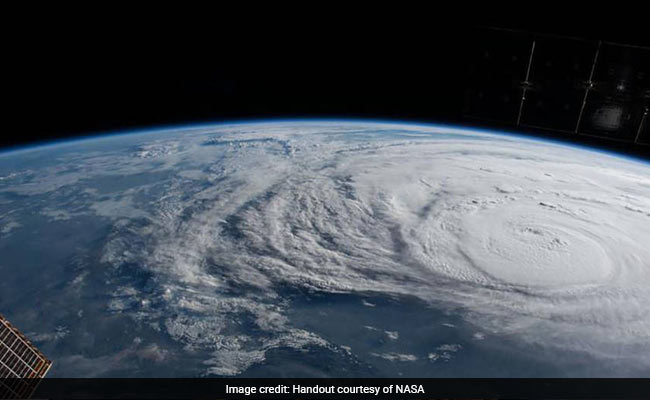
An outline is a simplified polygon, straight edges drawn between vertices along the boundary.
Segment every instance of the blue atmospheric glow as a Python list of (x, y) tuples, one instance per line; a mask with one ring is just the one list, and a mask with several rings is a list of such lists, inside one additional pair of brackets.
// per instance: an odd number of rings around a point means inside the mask
[(93, 140), (115, 138), (122, 136), (145, 134), (152, 134), (177, 130), (182, 131), (222, 126), (243, 125), (278, 124), (317, 123), (373, 124), (386, 125), (400, 125), (428, 127), (464, 131), (468, 133), (476, 133), (510, 137), (514, 139), (521, 139), (579, 149), (644, 164), (650, 164), (648, 160), (642, 158), (613, 151), (604, 150), (586, 145), (571, 143), (559, 139), (543, 138), (524, 133), (505, 130), (493, 130), (485, 128), (477, 128), (451, 124), (385, 119), (326, 118), (291, 118), (289, 119), (252, 119), (230, 120), (200, 123), (185, 123), (165, 125), (157, 125), (143, 128), (98, 132), (81, 135), (71, 139), (67, 138), (47, 140), (29, 144), (13, 146), (0, 150), (0, 157), (30, 151), (39, 150), (62, 145), (71, 145)]

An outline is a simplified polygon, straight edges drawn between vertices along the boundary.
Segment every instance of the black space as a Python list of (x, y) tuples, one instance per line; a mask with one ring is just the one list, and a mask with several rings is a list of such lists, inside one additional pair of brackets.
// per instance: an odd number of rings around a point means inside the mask
[[(3, 90), (8, 127), (1, 139), (0, 146), (13, 146), (46, 140), (150, 126), (256, 118), (324, 117), (371, 118), (467, 124), (462, 115), (469, 58), (467, 49), (475, 40), (479, 26), (490, 26), (646, 45), (650, 36), (642, 17), (615, 21), (608, 16), (595, 20), (578, 14), (559, 19), (552, 9), (543, 16), (484, 18), (480, 15), (459, 21), (440, 14), (396, 14), (392, 20), (389, 12), (380, 18), (360, 13), (341, 17), (326, 15), (320, 20), (286, 17), (287, 21), (261, 17), (243, 23), (241, 18), (230, 18), (228, 14), (214, 14), (192, 21), (179, 17), (179, 21), (148, 19), (146, 24), (138, 18), (95, 20), (72, 24), (43, 16), (10, 34), (4, 64), (8, 67)], [(639, 155), (646, 148), (583, 137), (572, 140)]]

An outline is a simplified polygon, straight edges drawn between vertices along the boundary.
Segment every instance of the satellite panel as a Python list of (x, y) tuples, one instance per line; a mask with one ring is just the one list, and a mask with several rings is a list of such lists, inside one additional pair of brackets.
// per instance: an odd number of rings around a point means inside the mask
[(0, 398), (26, 398), (30, 396), (35, 389), (39, 382), (47, 373), (52, 363), (23, 335), (6, 319), (0, 314)]
[(577, 124), (584, 97), (586, 86), (589, 80), (597, 49), (596, 42), (550, 37), (541, 37), (536, 39), (536, 47), (532, 58), (529, 79), (531, 87), (526, 94), (525, 104), (522, 111), (521, 125), (570, 132), (574, 132)]
[(469, 117), (509, 123), (515, 123), (517, 119), (522, 93), (521, 83), (525, 80), (532, 40), (528, 34), (519, 34), (508, 31), (486, 30), (478, 35), (469, 74), (465, 113)]
[(643, 120), (636, 138), (636, 142), (640, 144), (650, 144), (650, 107), (646, 107), (644, 114)]
[(628, 141), (634, 141), (638, 134), (645, 110), (644, 98), (650, 85), (650, 49), (607, 43), (603, 43), (599, 55), (593, 79), (594, 83), (593, 89), (589, 92), (579, 130), (582, 133)]
[(649, 124), (647, 115), (650, 86), (650, 48), (568, 37), (490, 28), (478, 31), (473, 51), (466, 92), (465, 116), (502, 125), (511, 125), (570, 134), (581, 134), (621, 141), (643, 144), (650, 142), (647, 132)]

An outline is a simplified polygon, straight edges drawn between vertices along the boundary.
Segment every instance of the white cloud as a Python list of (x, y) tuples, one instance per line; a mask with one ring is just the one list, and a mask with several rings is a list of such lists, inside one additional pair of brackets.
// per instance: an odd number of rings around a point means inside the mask
[(405, 354), (392, 352), (386, 353), (376, 353), (372, 352), (370, 355), (388, 360), (388, 361), (409, 362), (417, 361), (418, 359), (416, 355), (410, 354)]
[[(279, 347), (329, 346), (318, 335), (293, 328), (278, 286), (291, 286), (331, 293), (413, 296), (426, 303), (448, 305), (488, 334), (503, 335), (522, 343), (580, 352), (618, 362), (650, 365), (650, 268), (650, 251), (642, 239), (650, 236), (650, 166), (553, 144), (446, 128), (386, 125), (310, 123), (232, 125), (188, 131), (181, 141), (175, 134), (148, 146), (146, 142), (111, 152), (83, 152), (62, 157), (58, 166), (0, 183), (0, 191), (29, 195), (51, 193), (63, 188), (85, 190), (80, 183), (104, 177), (171, 171), (170, 176), (138, 188), (119, 190), (98, 200), (96, 192), (79, 199), (93, 214), (113, 218), (113, 230), (103, 249), (102, 261), (111, 266), (116, 282), (123, 278), (120, 266), (135, 266), (150, 276), (146, 292), (114, 293), (109, 308), (161, 329), (189, 348), (202, 348), (215, 356), (206, 361), (207, 374), (234, 374), (263, 359), (267, 350)], [(255, 324), (264, 339), (248, 337), (244, 323)], [(430, 359), (446, 358), (456, 351), (449, 348), (432, 351)], [(377, 353), (378, 357), (400, 360), (413, 354)], [(153, 188), (160, 191), (151, 202), (141, 202)], [(214, 138), (225, 145), (203, 145)], [(206, 171), (204, 181), (197, 171)], [(400, 135), (390, 135), (398, 127)]]

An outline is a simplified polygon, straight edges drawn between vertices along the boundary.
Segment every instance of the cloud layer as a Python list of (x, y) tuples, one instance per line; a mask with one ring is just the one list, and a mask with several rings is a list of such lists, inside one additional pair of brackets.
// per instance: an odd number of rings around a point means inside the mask
[[(508, 336), (522, 343), (586, 353), (593, 357), (638, 365), (650, 365), (650, 251), (644, 238), (650, 238), (650, 166), (580, 149), (518, 138), (444, 128), (383, 124), (290, 123), (221, 126), (131, 140), (143, 142), (113, 154), (68, 155), (51, 176), (34, 174), (31, 180), (8, 185), (23, 175), (6, 175), (0, 183), (0, 191), (33, 196), (106, 176), (152, 172), (159, 178), (100, 196), (87, 190), (77, 209), (43, 209), (43, 215), (87, 214), (111, 218), (113, 230), (103, 245), (101, 259), (117, 282), (125, 271), (139, 271), (147, 276), (146, 290), (121, 283), (109, 304), (109, 311), (126, 314), (167, 334), (187, 348), (207, 350), (213, 355), (205, 361), (207, 374), (234, 375), (265, 359), (265, 352), (272, 348), (322, 346), (339, 352), (340, 347), (291, 324), (281, 289), (288, 286), (332, 293), (365, 293), (413, 296), (431, 304), (445, 305), (490, 334)], [(411, 354), (385, 353), (376, 355), (387, 360), (410, 361), (418, 358)], [(436, 359), (461, 349), (456, 345), (432, 353)], [(64, 163), (84, 163), (86, 169), (66, 169)], [(398, 333), (386, 332), (395, 341)]]

